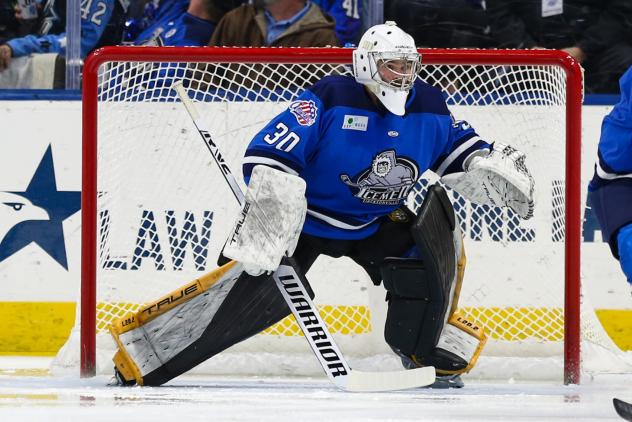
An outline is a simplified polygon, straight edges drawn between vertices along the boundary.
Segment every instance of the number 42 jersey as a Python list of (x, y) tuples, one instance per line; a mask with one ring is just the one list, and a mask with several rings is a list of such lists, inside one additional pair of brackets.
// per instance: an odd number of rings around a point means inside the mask
[(492, 147), (479, 137), (467, 122), (453, 120), (440, 90), (418, 80), (408, 95), (405, 116), (396, 116), (374, 102), (362, 84), (347, 76), (327, 76), (306, 90), (283, 111), (268, 123), (253, 139), (246, 150), (243, 166), (244, 178), (248, 181), (254, 165), (267, 165), (302, 178), (306, 181), (307, 217), (302, 231), (313, 236), (335, 239), (360, 239), (368, 237), (377, 230), (381, 218), (400, 206), (422, 174), (429, 168), (439, 176), (464, 171), (463, 164), (472, 153)]

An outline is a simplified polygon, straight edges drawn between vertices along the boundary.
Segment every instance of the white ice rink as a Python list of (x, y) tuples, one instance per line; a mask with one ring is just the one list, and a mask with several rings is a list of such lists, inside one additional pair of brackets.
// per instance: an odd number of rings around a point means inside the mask
[(107, 378), (80, 379), (73, 377), (53, 377), (45, 374), (47, 360), (1, 357), (0, 362), (0, 422), (25, 421), (80, 421), (91, 422), (162, 421), (186, 422), (195, 421), (346, 421), (582, 421), (621, 420), (612, 407), (612, 397), (632, 400), (632, 374), (602, 376), (578, 386), (565, 386), (557, 384), (530, 384), (510, 383), (502, 384), (468, 383), (464, 389), (439, 390), (423, 389), (385, 393), (346, 393), (338, 391), (325, 378), (299, 379), (277, 378), (230, 378), (183, 376), (162, 387), (109, 387)]

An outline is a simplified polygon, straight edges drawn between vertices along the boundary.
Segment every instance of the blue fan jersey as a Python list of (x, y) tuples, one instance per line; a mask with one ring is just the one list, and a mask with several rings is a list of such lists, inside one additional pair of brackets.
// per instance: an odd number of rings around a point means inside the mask
[(133, 42), (136, 45), (181, 46), (202, 46), (207, 45), (209, 40), (216, 25), (212, 22), (201, 19), (186, 12), (189, 5), (189, 0), (162, 0), (156, 12), (155, 19), (148, 27), (143, 30)]
[(400, 206), (423, 172), (430, 168), (440, 176), (451, 173), (464, 171), (463, 163), (474, 151), (491, 148), (489, 144), (481, 139), (466, 121), (453, 121), (440, 90), (420, 81), (416, 82), (408, 97), (405, 116), (398, 116), (375, 104), (362, 84), (347, 76), (327, 76), (303, 93), (256, 135), (249, 145), (245, 154), (243, 170), (247, 182), (255, 165), (264, 164), (301, 177), (306, 181), (307, 216), (303, 231), (308, 234), (331, 239), (363, 239), (375, 233), (379, 225), (379, 219)]
[(363, 3), (363, 0), (311, 0), (315, 3), (335, 20), (335, 31), (338, 38), (343, 46), (352, 45), (356, 45), (361, 35), (362, 23), (361, 19)]
[[(115, 7), (115, 0), (81, 0), (81, 57), (85, 57), (98, 43), (110, 20)], [(40, 36), (30, 35), (20, 38), (16, 38), (8, 41), (7, 44), (11, 47), (13, 57), (19, 57), (35, 53), (58, 53), (64, 56), (66, 45), (66, 32), (59, 34), (51, 34)]]

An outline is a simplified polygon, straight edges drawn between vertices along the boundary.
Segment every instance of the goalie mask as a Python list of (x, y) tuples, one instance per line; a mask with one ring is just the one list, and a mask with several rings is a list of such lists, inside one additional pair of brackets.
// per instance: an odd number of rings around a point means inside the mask
[(387, 21), (386, 23), (374, 26), (368, 29), (362, 37), (359, 43), (359, 47), (353, 52), (353, 68), (356, 81), (365, 85), (390, 112), (401, 116), (405, 114), (405, 105), (409, 92), (413, 85), (420, 69), (421, 58), (415, 46), (414, 39), (396, 25), (394, 21)]

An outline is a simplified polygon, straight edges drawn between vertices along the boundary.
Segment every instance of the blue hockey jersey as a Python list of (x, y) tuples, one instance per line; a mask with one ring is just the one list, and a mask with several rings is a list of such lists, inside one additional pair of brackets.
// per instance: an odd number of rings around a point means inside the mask
[[(621, 257), (621, 262), (629, 280), (632, 280), (632, 237), (629, 226), (632, 225), (632, 171), (632, 67), (620, 78), (621, 99), (603, 120), (598, 148), (598, 157), (593, 178), (590, 183), (588, 200), (599, 222), (603, 238), (609, 243), (612, 253), (617, 258)], [(620, 251), (624, 242), (626, 246), (624, 250)], [(626, 233), (623, 238), (619, 233)]]
[(594, 189), (605, 182), (622, 178), (632, 178), (632, 66), (625, 73), (620, 80), (621, 95), (620, 100), (603, 120), (598, 148), (598, 160), (596, 165), (594, 177), (589, 188)]
[(264, 164), (301, 177), (307, 182), (306, 194), (308, 210), (303, 232), (315, 236), (337, 239), (363, 239), (374, 233), (380, 224), (378, 220), (401, 205), (423, 172), (430, 168), (440, 176), (455, 172), (463, 172), (463, 161), (478, 149), (490, 148), (466, 122), (453, 120), (440, 90), (420, 81), (416, 82), (408, 97), (405, 116), (398, 116), (375, 104), (362, 84), (347, 76), (327, 76), (304, 92), (253, 138), (245, 154), (243, 171), (247, 182), (255, 165)]

